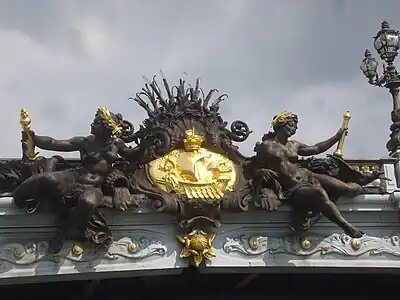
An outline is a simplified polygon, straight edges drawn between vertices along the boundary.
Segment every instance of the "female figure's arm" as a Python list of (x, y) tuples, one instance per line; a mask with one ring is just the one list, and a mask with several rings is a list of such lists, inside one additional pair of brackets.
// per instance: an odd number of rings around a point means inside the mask
[(342, 135), (344, 131), (344, 129), (339, 129), (339, 131), (334, 135), (328, 139), (311, 146), (310, 145), (306, 145), (299, 142), (298, 143), (298, 155), (303, 156), (308, 156), (317, 155), (325, 152), (328, 150), (338, 142)]
[(118, 153), (124, 160), (131, 161), (135, 161), (143, 155), (145, 150), (144, 147), (128, 147), (121, 139), (117, 139), (116, 144), (118, 148)]
[(70, 139), (62, 140), (55, 139), (51, 137), (45, 136), (41, 136), (34, 134), (30, 134), (32, 135), (32, 139), (36, 147), (37, 147), (43, 150), (66, 152), (80, 151), (81, 147), (81, 146), (85, 139), (85, 137), (74, 137)]

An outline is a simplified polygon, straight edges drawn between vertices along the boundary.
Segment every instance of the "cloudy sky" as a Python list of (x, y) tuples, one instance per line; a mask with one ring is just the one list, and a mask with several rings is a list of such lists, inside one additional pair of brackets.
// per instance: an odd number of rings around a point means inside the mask
[(229, 122), (238, 119), (246, 120), (254, 133), (241, 147), (244, 153), (251, 155), (254, 143), (269, 129), (269, 123), (274, 114), (283, 110), (292, 110), (299, 115), (299, 130), (297, 139), (310, 144), (329, 137), (340, 127), (343, 113), (347, 108), (352, 111), (350, 130), (344, 149), (346, 157), (358, 158), (387, 156), (386, 144), (392, 106), (389, 91), (369, 86), (358, 68), (365, 48), (372, 48), (372, 36), (379, 30), (381, 21), (387, 19), (392, 26), (400, 29), (399, 16), (400, 4), (398, 0), (261, 0), (93, 0), (77, 1), (69, 0), (0, 0), (0, 127), (0, 157), (20, 157), (19, 109), (24, 106), (29, 110), (36, 133), (62, 138), (87, 134), (91, 120), (98, 105), (104, 105), (116, 112), (120, 112), (137, 126), (145, 116), (144, 111), (127, 99), (143, 87), (143, 76), (151, 77), (161, 69), (170, 82), (175, 82), (186, 72), (189, 82), (201, 77), (203, 89), (216, 88), (230, 96), (221, 108), (222, 116)]

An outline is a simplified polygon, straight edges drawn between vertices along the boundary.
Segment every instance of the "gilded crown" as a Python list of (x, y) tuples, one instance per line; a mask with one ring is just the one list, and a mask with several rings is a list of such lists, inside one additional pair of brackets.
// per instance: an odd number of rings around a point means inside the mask
[(185, 134), (184, 145), (186, 150), (195, 150), (200, 149), (204, 140), (204, 137), (196, 134), (194, 128), (193, 129), (187, 130), (186, 129)]

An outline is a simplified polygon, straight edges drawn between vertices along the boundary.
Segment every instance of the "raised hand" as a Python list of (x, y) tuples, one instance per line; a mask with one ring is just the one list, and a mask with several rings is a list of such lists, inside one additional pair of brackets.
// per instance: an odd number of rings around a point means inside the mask
[(341, 135), (345, 134), (346, 137), (348, 133), (348, 128), (344, 129), (345, 128), (341, 128), (337, 131), (336, 136), (338, 140), (343, 136)]
[[(29, 137), (30, 135), (30, 137), (32, 140), (33, 142), (35, 137), (35, 132), (31, 130), (27, 131), (23, 130), (21, 133), (22, 139), (23, 141), (27, 141)], [(28, 135), (29, 133), (29, 136)]]

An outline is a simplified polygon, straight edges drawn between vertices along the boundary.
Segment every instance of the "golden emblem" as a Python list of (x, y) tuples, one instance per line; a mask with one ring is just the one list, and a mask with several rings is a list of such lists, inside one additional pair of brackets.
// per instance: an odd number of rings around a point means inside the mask
[(190, 199), (219, 199), (223, 197), (225, 191), (232, 191), (237, 179), (237, 170), (235, 164), (223, 155), (213, 152), (201, 147), (204, 140), (203, 136), (196, 135), (194, 129), (185, 131), (184, 149), (177, 149), (170, 152), (164, 156), (149, 163), (147, 167), (147, 172), (149, 179), (154, 185), (167, 192), (174, 192), (185, 195)]
[(192, 257), (194, 263), (196, 267), (199, 267), (202, 262), (207, 258), (215, 257), (216, 255), (212, 249), (212, 243), (215, 237), (215, 233), (211, 234), (207, 234), (200, 230), (194, 230), (187, 235), (182, 237), (179, 236), (177, 237), (184, 246), (180, 254), (180, 258), (185, 258)]

